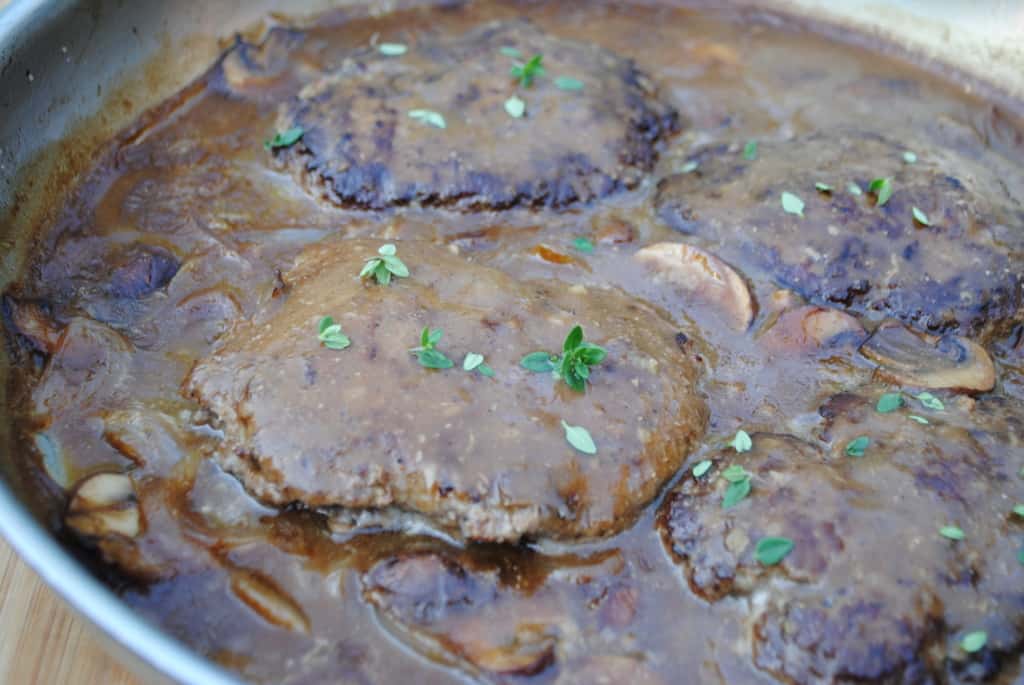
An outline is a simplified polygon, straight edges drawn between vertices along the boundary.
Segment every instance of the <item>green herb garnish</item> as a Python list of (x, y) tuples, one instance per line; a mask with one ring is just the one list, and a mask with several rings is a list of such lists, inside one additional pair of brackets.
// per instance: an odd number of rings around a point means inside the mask
[(983, 630), (968, 633), (961, 638), (960, 646), (966, 653), (974, 653), (979, 651), (984, 648), (987, 643), (987, 633)]
[(914, 220), (924, 226), (931, 226), (931, 223), (927, 215), (921, 210), (915, 206), (912, 209), (912, 213)]
[(820, 192), (826, 193), (830, 193), (833, 191), (833, 187), (829, 184), (822, 182), (815, 182), (815, 188)]
[(393, 277), (404, 278), (409, 276), (408, 268), (396, 255), (396, 246), (392, 244), (384, 244), (378, 250), (378, 256), (367, 259), (365, 264), (359, 275), (362, 279), (372, 275), (380, 285), (388, 285)]
[(944, 410), (944, 405), (942, 401), (929, 392), (922, 392), (914, 396), (924, 407), (933, 410), (940, 411)]
[(779, 563), (792, 551), (794, 544), (791, 539), (783, 537), (765, 537), (758, 541), (755, 550), (755, 557), (758, 562), (765, 566), (772, 566)]
[(511, 68), (510, 73), (512, 77), (516, 80), (524, 87), (530, 87), (536, 77), (544, 76), (543, 57), (541, 54), (535, 54), (526, 64), (518, 63)]
[(690, 160), (683, 165), (680, 169), (680, 173), (685, 174), (691, 173), (697, 170), (699, 166), (699, 162), (695, 160)]
[(939, 532), (944, 537), (951, 540), (958, 541), (965, 539), (965, 532), (957, 526), (948, 525), (941, 528)]
[(918, 415), (908, 415), (908, 419), (912, 420), (918, 423), (923, 425), (927, 425), (930, 423), (928, 419)]
[(748, 161), (753, 161), (757, 159), (758, 147), (758, 141), (751, 139), (744, 145), (742, 154), (744, 159)]
[(484, 356), (480, 354), (469, 352), (465, 357), (463, 363), (463, 370), (470, 372), (475, 370), (483, 376), (490, 377), (494, 377), (494, 371), (484, 361)]
[(904, 401), (901, 393), (884, 393), (879, 399), (876, 405), (876, 411), (880, 413), (890, 413), (897, 410), (903, 406)]
[(332, 317), (326, 316), (320, 320), (318, 327), (318, 339), (325, 347), (335, 350), (343, 350), (351, 345), (350, 339), (344, 335), (340, 325), (335, 323)]
[(1012, 510), (1015, 515), (1019, 517), (1024, 518), (1024, 504), (1019, 504), (1014, 506)]
[(301, 127), (293, 127), (282, 132), (278, 132), (270, 139), (264, 141), (264, 146), (265, 150), (269, 151), (281, 148), (286, 148), (291, 146), (300, 140), (304, 134), (304, 129)]
[(859, 185), (851, 181), (847, 186), (847, 191), (853, 195), (858, 196), (862, 195), (863, 192)]
[(404, 55), (407, 51), (407, 45), (400, 43), (381, 43), (378, 47), (378, 51), (381, 55), (388, 56), (399, 56)]
[(849, 442), (844, 449), (847, 456), (859, 458), (864, 456), (867, 448), (870, 444), (870, 438), (867, 436), (860, 436)]
[(520, 50), (514, 47), (510, 46), (502, 46), (499, 50), (502, 55), (512, 58), (518, 59), (522, 58), (522, 54)]
[(432, 369), (448, 369), (454, 366), (452, 360), (436, 349), (436, 345), (443, 336), (443, 330), (424, 327), (421, 333), (420, 346), (409, 349), (410, 353), (415, 354), (421, 366)]
[(876, 206), (880, 207), (885, 205), (891, 197), (893, 191), (891, 178), (886, 177), (873, 179), (869, 186), (869, 192), (876, 196)]
[(710, 469), (712, 465), (712, 461), (707, 459), (701, 461), (693, 467), (692, 474), (695, 478), (699, 478), (706, 474)]
[(579, 392), (584, 392), (586, 383), (590, 376), (590, 367), (600, 364), (608, 354), (605, 349), (595, 344), (584, 341), (582, 328), (577, 324), (570, 332), (563, 343), (563, 355), (559, 357), (546, 352), (536, 352), (526, 355), (520, 362), (522, 367), (534, 372), (552, 372), (564, 380), (569, 387)]
[(747, 497), (751, 490), (751, 477), (753, 476), (740, 465), (732, 464), (721, 473), (722, 477), (730, 483), (726, 490), (723, 499), (723, 509), (728, 509), (734, 506)]
[(408, 112), (408, 116), (422, 123), (441, 129), (446, 129), (446, 121), (443, 115), (435, 111), (423, 109), (415, 109)]
[(573, 448), (585, 454), (592, 455), (597, 454), (597, 448), (592, 438), (587, 430), (580, 426), (572, 426), (562, 419), (561, 423), (565, 431), (565, 435), (566, 439)]
[(536, 373), (554, 372), (558, 367), (559, 357), (550, 353), (544, 352), (535, 352), (525, 356), (520, 362), (521, 366), (529, 371)]
[(584, 87), (583, 82), (575, 78), (563, 76), (559, 76), (554, 80), (554, 84), (558, 89), (566, 91), (581, 91)]
[(785, 212), (796, 215), (800, 217), (804, 217), (804, 213), (805, 203), (797, 196), (788, 192), (782, 192), (781, 197), (781, 204)]
[(505, 111), (513, 118), (521, 118), (525, 115), (526, 105), (525, 101), (514, 95), (507, 99), (504, 104)]
[(917, 159), (917, 155), (910, 151), (905, 151), (902, 156), (904, 161), (908, 164), (912, 164), (916, 163)]
[(572, 242), (573, 247), (582, 253), (589, 254), (594, 252), (595, 248), (590, 239), (586, 237), (577, 237)]
[(731, 447), (738, 453), (743, 453), (751, 450), (753, 446), (752, 439), (746, 431), (739, 429), (730, 444)]
[(1020, 551), (1018, 553), (1018, 560), (1023, 566), (1024, 564), (1024, 547), (1022, 547)]
[(729, 509), (736, 505), (748, 496), (751, 490), (751, 480), (748, 478), (737, 482), (731, 483), (726, 490), (722, 503), (723, 509)]

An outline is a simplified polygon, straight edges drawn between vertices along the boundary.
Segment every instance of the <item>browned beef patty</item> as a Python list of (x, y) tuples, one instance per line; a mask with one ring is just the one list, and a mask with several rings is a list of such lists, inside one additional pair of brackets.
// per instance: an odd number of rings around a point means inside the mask
[[(1024, 480), (1017, 474), (1024, 461), (1024, 432), (1019, 407), (998, 399), (947, 398), (943, 411), (928, 410), (912, 399), (899, 411), (883, 414), (875, 410), (876, 396), (839, 395), (822, 408), (829, 447), (824, 451), (789, 436), (757, 434), (750, 453), (721, 452), (714, 457), (714, 467), (700, 479), (689, 475), (667, 499), (660, 516), (664, 541), (695, 593), (712, 602), (730, 596), (748, 596), (753, 606), (753, 657), (758, 667), (791, 683), (875, 682), (896, 683), (944, 681), (953, 670), (962, 678), (993, 676), (1019, 647), (1024, 631), (1020, 618), (1024, 600), (1024, 565), (1019, 562), (1024, 532), (1011, 509), (1024, 498)], [(723, 508), (724, 468), (739, 463), (752, 474), (750, 496), (730, 509)], [(795, 545), (779, 565), (764, 565), (754, 555), (758, 541), (768, 536), (787, 537)], [(986, 652), (972, 657), (958, 648), (960, 637), (976, 629), (988, 632)], [(870, 439), (863, 456), (847, 456), (845, 447), (861, 435)], [(963, 540), (951, 540), (939, 532), (946, 525), (962, 528)], [(928, 425), (910, 418), (921, 415)]]
[[(448, 252), (420, 243), (402, 242), (397, 249), (412, 273), (386, 287), (357, 278), (364, 261), (376, 255), (379, 241), (332, 241), (307, 248), (284, 278), (287, 295), (260, 320), (238, 322), (215, 353), (198, 363), (186, 382), (187, 391), (223, 422), (224, 440), (218, 458), (260, 499), (279, 506), (295, 502), (314, 508), (338, 508), (339, 517), (357, 524), (414, 514), (457, 536), (475, 540), (515, 541), (524, 536), (566, 539), (597, 536), (623, 529), (680, 465), (704, 431), (706, 408), (697, 387), (701, 371), (691, 342), (679, 348), (675, 329), (650, 308), (619, 293), (554, 282), (518, 282), (499, 271), (470, 264)], [(548, 373), (532, 374), (518, 364), (523, 355), (538, 350), (560, 351), (568, 331), (580, 323), (588, 339), (608, 349), (608, 359), (593, 369), (586, 393), (577, 393)], [(441, 371), (423, 368), (410, 353), (426, 326), (444, 331), (439, 348), (455, 362), (455, 368)], [(319, 319), (333, 315), (353, 343), (341, 352), (323, 347), (316, 336)], [(579, 453), (567, 442), (562, 422), (588, 429), (597, 445), (597, 455)], [(483, 353), (494, 378), (461, 369), (466, 353)]]
[[(657, 143), (678, 127), (676, 111), (657, 99), (653, 84), (632, 62), (595, 45), (560, 39), (525, 21), (491, 23), (455, 39), (422, 40), (399, 57), (385, 56), (371, 49), (351, 55), (337, 70), (311, 83), (281, 106), (278, 129), (303, 128), (302, 142), (281, 153), (315, 193), (340, 206), (376, 209), (411, 203), (469, 208), (560, 207), (591, 200), (637, 185), (656, 161)], [(545, 72), (528, 87), (517, 86), (509, 71), (517, 60), (502, 53), (501, 48), (516, 48), (524, 61), (542, 54)], [(414, 110), (428, 110), (444, 117), (444, 129), (409, 117)], [(514, 95), (526, 102), (525, 116), (514, 118), (506, 111), (505, 102)], [(582, 90), (567, 90), (556, 85), (561, 76), (582, 82)]]
[[(456, 665), (484, 682), (506, 682), (505, 678), (555, 672), (578, 676), (557, 681), (592, 684), (616, 682), (659, 683), (658, 678), (643, 665), (643, 656), (635, 654), (626, 645), (642, 583), (630, 577), (620, 554), (599, 554), (589, 559), (561, 558), (564, 567), (543, 578), (522, 578), (509, 573), (507, 569), (530, 565), (529, 553), (506, 549), (500, 566), (472, 563), (469, 559), (423, 551), (401, 554), (379, 562), (362, 577), (363, 593), (381, 621), (397, 637), (437, 661)], [(595, 676), (606, 670), (618, 675), (630, 673), (632, 680), (602, 680)]]
[[(655, 200), (662, 218), (677, 230), (706, 240), (706, 247), (752, 276), (764, 276), (817, 302), (837, 304), (877, 317), (892, 316), (927, 330), (985, 337), (1004, 334), (1024, 318), (1024, 281), (1017, 265), (1024, 256), (1024, 210), (994, 175), (950, 151), (922, 145), (913, 164), (903, 158), (908, 148), (876, 134), (839, 132), (813, 134), (784, 142), (762, 142), (755, 161), (748, 161), (734, 148), (724, 145), (701, 148), (690, 157), (698, 164), (696, 171), (666, 178)], [(892, 197), (880, 207), (868, 191), (873, 178), (891, 177)], [(791, 192), (804, 203), (803, 217), (784, 211), (780, 195)], [(914, 207), (924, 214), (931, 226), (915, 221)], [(831, 193), (816, 190), (816, 182), (831, 185)], [(861, 195), (850, 191), (851, 182), (861, 189)]]

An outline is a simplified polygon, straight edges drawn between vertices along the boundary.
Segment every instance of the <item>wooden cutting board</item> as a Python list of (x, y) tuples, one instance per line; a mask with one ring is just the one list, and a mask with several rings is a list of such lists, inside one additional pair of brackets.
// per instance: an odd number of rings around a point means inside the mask
[(32, 570), (23, 563), (4, 542), (0, 541), (0, 660), (0, 683), (24, 685), (143, 685), (106, 653), (94, 636), (94, 629), (71, 612), (58, 597), (43, 584)]

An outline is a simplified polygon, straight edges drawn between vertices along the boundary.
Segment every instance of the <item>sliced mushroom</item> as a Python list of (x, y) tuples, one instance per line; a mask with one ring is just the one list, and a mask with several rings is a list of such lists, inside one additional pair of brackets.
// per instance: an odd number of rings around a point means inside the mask
[(886, 322), (860, 347), (861, 354), (878, 365), (877, 375), (883, 380), (903, 385), (934, 389), (948, 389), (966, 392), (988, 392), (995, 386), (996, 373), (993, 362), (986, 350), (973, 341), (953, 335), (938, 337), (918, 332), (896, 322)]
[(544, 625), (537, 626), (526, 623), (518, 626), (514, 637), (506, 643), (496, 645), (488, 639), (473, 639), (471, 635), (463, 635), (460, 646), (469, 662), (485, 671), (502, 675), (527, 676), (538, 674), (554, 662), (556, 641), (553, 636), (544, 634)]
[(783, 312), (760, 338), (761, 344), (766, 348), (778, 351), (808, 351), (819, 348), (832, 347), (845, 342), (853, 348), (863, 342), (867, 333), (856, 318), (842, 311), (835, 309), (809, 305)]
[(81, 536), (100, 538), (114, 536), (133, 539), (141, 533), (143, 523), (132, 481), (127, 475), (119, 473), (97, 473), (80, 482), (72, 495), (65, 518), (66, 525)]
[(253, 571), (239, 570), (232, 574), (231, 588), (235, 595), (251, 609), (269, 623), (290, 631), (309, 634), (311, 628), (309, 619), (298, 603), (277, 586), (273, 580)]
[(637, 252), (635, 258), (641, 263), (646, 265), (662, 278), (707, 303), (714, 305), (724, 312), (726, 321), (735, 330), (746, 330), (754, 319), (755, 307), (749, 288), (736, 271), (717, 257), (703, 250), (684, 243), (670, 243), (666, 242), (649, 246)]
[(13, 333), (19, 335), (36, 351), (47, 355), (52, 354), (58, 343), (61, 331), (61, 327), (48, 315), (46, 306), (38, 302), (30, 301), (20, 301), (8, 295), (4, 295), (2, 304), (5, 317)]

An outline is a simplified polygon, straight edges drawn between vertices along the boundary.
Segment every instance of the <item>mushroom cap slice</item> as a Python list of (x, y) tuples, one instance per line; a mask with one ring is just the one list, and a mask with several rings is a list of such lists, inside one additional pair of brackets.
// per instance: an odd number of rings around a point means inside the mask
[(142, 520), (133, 484), (129, 476), (124, 474), (104, 472), (92, 475), (80, 482), (70, 500), (65, 521), (66, 525), (80, 535), (88, 537), (108, 537), (115, 536), (130, 538), (138, 536), (142, 529)]
[(843, 341), (854, 347), (865, 339), (866, 333), (859, 321), (853, 316), (840, 310), (813, 305), (806, 305), (782, 312), (760, 338), (762, 345), (769, 349), (779, 351), (802, 351), (830, 347)]
[(754, 319), (755, 304), (749, 289), (743, 279), (733, 268), (711, 253), (686, 243), (662, 242), (639, 250), (635, 256), (636, 260), (646, 265), (660, 278), (676, 286), (706, 303), (719, 307), (724, 313), (723, 317), (733, 329), (746, 331)]
[(887, 322), (882, 324), (860, 348), (861, 354), (878, 365), (877, 375), (883, 380), (902, 385), (934, 389), (947, 389), (971, 393), (991, 391), (995, 386), (996, 374), (994, 363), (985, 349), (971, 340), (954, 335), (934, 336), (918, 332), (896, 322)]

